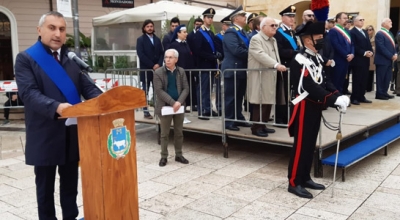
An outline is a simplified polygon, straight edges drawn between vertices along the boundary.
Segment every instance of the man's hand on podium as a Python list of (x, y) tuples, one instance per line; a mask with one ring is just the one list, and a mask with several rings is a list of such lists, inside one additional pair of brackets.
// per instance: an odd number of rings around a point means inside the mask
[(57, 108), (56, 112), (60, 115), (62, 115), (62, 111), (67, 108), (73, 105), (69, 104), (70, 103), (60, 103), (58, 107)]

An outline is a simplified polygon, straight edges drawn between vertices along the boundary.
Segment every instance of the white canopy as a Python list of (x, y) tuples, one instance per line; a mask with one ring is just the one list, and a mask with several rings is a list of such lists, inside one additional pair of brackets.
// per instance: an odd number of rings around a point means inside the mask
[[(151, 19), (154, 21), (160, 21), (170, 19), (174, 17), (178, 16), (180, 20), (184, 21), (188, 21), (193, 16), (201, 16), (206, 9), (201, 7), (193, 6), (188, 5), (176, 2), (168, 1), (161, 1), (154, 3), (145, 5), (134, 8), (121, 11), (113, 13), (98, 17), (93, 18), (93, 26), (101, 26), (108, 25), (131, 22), (142, 22), (147, 19)], [(214, 21), (217, 22), (221, 20), (232, 12), (234, 10), (226, 9), (216, 10), (216, 13), (214, 17)]]

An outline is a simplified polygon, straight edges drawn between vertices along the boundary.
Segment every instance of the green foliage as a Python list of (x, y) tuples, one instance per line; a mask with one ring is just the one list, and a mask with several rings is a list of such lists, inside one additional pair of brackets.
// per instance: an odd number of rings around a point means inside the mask
[(210, 29), (210, 31), (214, 33), (215, 35), (216, 33), (216, 32), (215, 28), (213, 24), (211, 24)]
[(187, 31), (188, 33), (192, 31), (194, 28), (194, 24), (195, 16), (192, 16), (188, 22), (187, 27)]
[[(91, 44), (91, 37), (86, 37), (83, 33), (79, 32), (80, 40), (80, 48), (89, 48), (90, 50)], [(67, 34), (67, 40), (65, 44), (66, 46), (72, 48), (70, 47), (75, 47), (75, 43), (74, 36), (75, 35)]]
[(247, 32), (251, 31), (251, 30), (248, 24), (246, 24), (244, 28), (243, 26), (244, 31)]
[(167, 35), (168, 31), (169, 33), (170, 22), (170, 21), (171, 20), (167, 19), (164, 24), (165, 25), (161, 27), (161, 34), (160, 38), (162, 42), (164, 36)]
[(116, 59), (116, 63), (115, 61), (114, 68), (117, 69), (128, 68), (130, 67), (129, 63), (129, 59), (128, 56), (117, 56)]

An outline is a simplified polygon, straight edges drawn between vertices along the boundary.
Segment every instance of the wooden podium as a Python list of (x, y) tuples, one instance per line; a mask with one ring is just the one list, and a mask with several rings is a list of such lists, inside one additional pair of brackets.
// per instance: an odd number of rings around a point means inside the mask
[(62, 114), (62, 118), (77, 118), (82, 182), (82, 186), (84, 210), (84, 218), (91, 220), (112, 220), (116, 219), (131, 220), (139, 220), (137, 174), (136, 153), (135, 122), (134, 109), (147, 106), (144, 91), (130, 86), (120, 86), (112, 89), (95, 98), (75, 105), (64, 110)]

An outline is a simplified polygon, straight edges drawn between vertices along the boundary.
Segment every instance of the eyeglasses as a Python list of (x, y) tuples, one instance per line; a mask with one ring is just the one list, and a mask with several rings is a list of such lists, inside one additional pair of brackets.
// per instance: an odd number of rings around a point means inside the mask
[(176, 57), (170, 56), (165, 56), (164, 59), (174, 59)]
[(307, 14), (308, 17), (315, 17), (315, 15), (313, 14)]
[(277, 28), (279, 26), (276, 24), (271, 24), (270, 27), (275, 28), (273, 27)]
[(373, 31), (373, 29), (367, 29), (367, 31)]
[(365, 19), (359, 19), (359, 21), (365, 21)]

